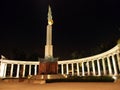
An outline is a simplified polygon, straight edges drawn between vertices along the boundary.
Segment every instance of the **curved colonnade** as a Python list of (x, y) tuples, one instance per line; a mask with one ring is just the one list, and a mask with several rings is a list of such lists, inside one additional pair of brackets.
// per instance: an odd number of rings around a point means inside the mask
[[(115, 76), (119, 74), (120, 74), (120, 48), (119, 44), (113, 48), (103, 53), (89, 57), (78, 59), (66, 60), (58, 61), (58, 73), (63, 74), (70, 75), (75, 76), (73, 75), (82, 76)], [(36, 75), (38, 74), (38, 70), (39, 62), (37, 61), (20, 61), (12, 60), (0, 59), (0, 78), (12, 78), (27, 77), (29, 75)]]

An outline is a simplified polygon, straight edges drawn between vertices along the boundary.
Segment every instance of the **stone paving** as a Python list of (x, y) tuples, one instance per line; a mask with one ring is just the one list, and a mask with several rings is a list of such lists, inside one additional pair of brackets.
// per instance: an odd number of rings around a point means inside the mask
[(73, 82), (66, 82), (68, 83), (64, 82), (59, 83), (57, 82), (58, 83), (53, 83), (39, 84), (23, 83), (17, 82), (19, 83), (12, 83), (4, 82), (0, 81), (0, 90), (120, 90), (120, 82), (113, 83), (111, 82), (105, 82), (107, 83), (101, 82), (103, 83), (99, 82), (94, 83), (96, 82), (83, 82), (85, 83), (81, 82), (77, 82), (71, 83)]

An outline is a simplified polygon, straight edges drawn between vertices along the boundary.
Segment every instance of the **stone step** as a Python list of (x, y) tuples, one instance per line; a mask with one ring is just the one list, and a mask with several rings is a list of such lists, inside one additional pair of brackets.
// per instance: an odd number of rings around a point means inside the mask
[(36, 75), (31, 77), (30, 79), (36, 79), (34, 80), (39, 79), (59, 79), (66, 78), (66, 76), (61, 74), (49, 74), (47, 75)]

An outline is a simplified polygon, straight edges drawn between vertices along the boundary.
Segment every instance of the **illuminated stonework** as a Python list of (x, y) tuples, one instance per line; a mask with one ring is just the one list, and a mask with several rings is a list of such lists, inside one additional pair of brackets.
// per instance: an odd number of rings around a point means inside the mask
[(50, 7), (49, 5), (48, 12), (48, 24), (51, 25), (53, 24), (52, 16), (52, 12)]
[[(64, 60), (58, 61), (58, 74), (67, 75), (71, 74), (73, 77), (74, 75), (81, 76), (116, 76), (120, 74), (120, 50), (119, 45), (116, 45), (115, 47), (103, 53), (96, 55), (88, 57), (78, 59)], [(38, 71), (39, 61), (24, 61), (12, 60), (8, 60), (0, 59), (0, 78), (9, 78), (7, 77), (15, 78), (19, 78), (20, 73), (21, 69), (20, 67), (21, 67), (22, 65), (23, 69), (21, 73), (22, 73), (22, 77), (26, 77), (25, 74), (26, 72), (27, 74), (27, 76), (34, 75), (38, 75)], [(10, 68), (6, 68), (9, 66), (10, 66)], [(17, 65), (17, 69), (13, 69), (16, 68)], [(29, 67), (29, 68), (26, 67), (30, 66)], [(35, 68), (30, 68), (33, 67)], [(14, 73), (15, 75), (12, 74)], [(113, 65), (113, 69), (112, 67)], [(32, 73), (33, 72), (35, 73)]]
[(54, 24), (53, 23), (53, 20), (49, 20), (48, 23), (50, 25)]
[(47, 31), (46, 37), (47, 35), (46, 39), (45, 52), (45, 57), (42, 59), (40, 59), (39, 68), (39, 75), (45, 75), (52, 74), (50, 75), (55, 74), (57, 75), (58, 71), (57, 72), (58, 68), (58, 64), (57, 61), (58, 59), (53, 57), (53, 53), (52, 38), (52, 26), (53, 22), (52, 18), (52, 14), (50, 6), (48, 8), (48, 22), (47, 29), (46, 33)]
[(53, 22), (52, 18), (52, 14), (50, 6), (49, 5), (48, 12), (48, 20), (47, 31), (45, 32), (47, 32), (46, 36), (46, 40), (45, 51), (45, 56), (46, 60), (48, 58), (53, 58), (53, 52), (52, 39), (52, 26)]
[[(66, 60), (62, 60), (54, 62), (57, 59), (53, 58), (53, 54), (52, 37), (52, 25), (53, 23), (51, 9), (49, 5), (48, 14), (48, 18), (47, 33), (45, 51), (45, 55), (44, 60), (40, 61), (29, 61), (9, 60), (2, 56), (1, 55), (0, 64), (0, 78), (18, 78), (22, 76), (23, 77), (34, 75), (38, 75), (39, 73), (38, 71), (41, 70), (40, 73), (49, 74), (50, 73), (54, 74), (55, 73), (65, 75), (70, 75), (75, 76), (73, 75), (81, 76), (116, 76), (120, 74), (120, 44), (119, 42), (116, 46), (109, 50), (103, 53), (96, 55), (88, 57), (77, 59)], [(46, 60), (45, 62), (43, 61)], [(41, 63), (41, 68), (40, 66)], [(114, 78), (116, 77), (112, 77)], [(48, 60), (50, 61), (47, 61)]]

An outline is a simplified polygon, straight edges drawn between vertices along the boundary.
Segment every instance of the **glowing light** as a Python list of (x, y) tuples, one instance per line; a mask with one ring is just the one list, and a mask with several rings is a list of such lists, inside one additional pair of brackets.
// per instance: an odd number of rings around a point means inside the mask
[(48, 20), (48, 24), (51, 25), (53, 24), (53, 20), (51, 19), (52, 20)]

